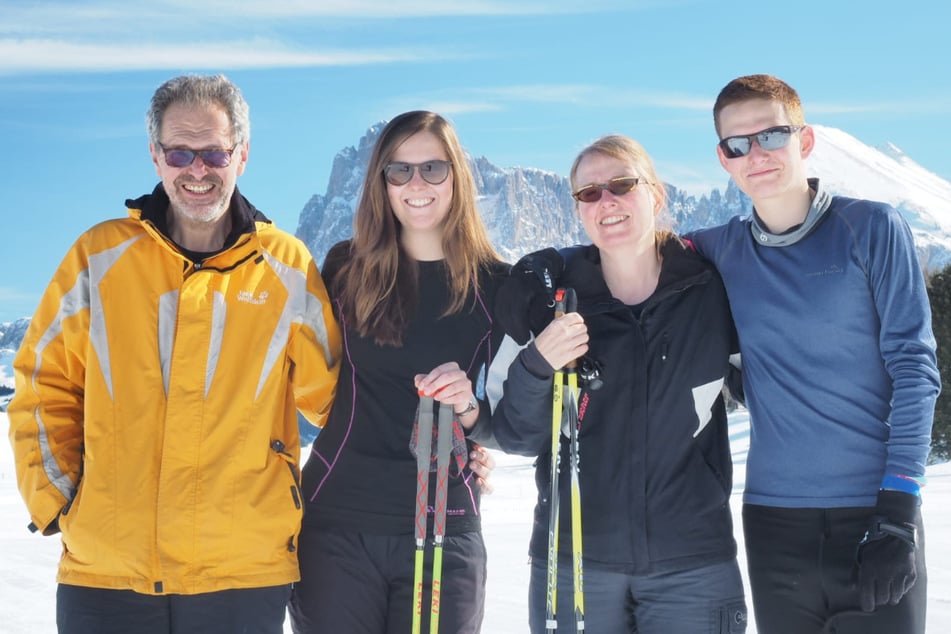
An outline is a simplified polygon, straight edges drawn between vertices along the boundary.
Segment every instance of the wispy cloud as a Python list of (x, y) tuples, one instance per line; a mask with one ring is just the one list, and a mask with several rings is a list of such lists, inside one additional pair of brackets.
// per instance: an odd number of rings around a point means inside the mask
[(0, 34), (31, 36), (56, 33), (71, 34), (86, 32), (122, 31), (140, 38), (161, 31), (184, 33), (190, 29), (208, 35), (208, 25), (247, 28), (252, 18), (251, 28), (257, 30), (271, 26), (327, 18), (370, 20), (431, 17), (452, 17), (581, 14), (618, 10), (646, 9), (670, 5), (666, 0), (590, 0), (583, 2), (572, 0), (408, 0), (399, 3), (388, 0), (268, 0), (207, 0), (197, 3), (192, 0), (153, 0), (148, 3), (130, 3), (125, 0), (97, 0), (80, 3), (66, 2), (33, 2), (5, 0), (0, 23)]
[(9, 287), (0, 287), (0, 304), (11, 303), (21, 303), (27, 301), (33, 302), (38, 299), (38, 295), (35, 293), (28, 293), (20, 289)]
[(110, 71), (188, 68), (241, 69), (278, 67), (343, 66), (392, 63), (432, 59), (432, 52), (394, 49), (390, 50), (356, 49), (324, 50), (295, 50), (273, 40), (257, 39), (208, 43), (200, 42), (179, 44), (173, 47), (160, 44), (146, 44), (133, 47), (91, 43), (75, 43), (58, 40), (7, 40), (0, 40), (0, 72), (13, 73), (53, 71)]
[(817, 115), (834, 115), (874, 113), (872, 114), (890, 113), (898, 115), (948, 113), (951, 109), (951, 98), (944, 97), (936, 98), (917, 98), (913, 100), (903, 101), (848, 103), (817, 102), (806, 105), (807, 114), (807, 120)]
[(472, 110), (503, 110), (508, 105), (523, 105), (527, 103), (556, 104), (603, 108), (642, 107), (652, 107), (677, 110), (710, 112), (713, 103), (712, 99), (665, 92), (619, 90), (614, 87), (590, 84), (530, 84), (525, 85), (472, 88), (441, 91), (430, 99), (453, 104), (473, 103), (481, 106)]
[(531, 0), (515, 2), (508, 0), (405, 0), (333, 0), (318, 2), (299, 0), (209, 0), (199, 3), (182, 0), (154, 0), (148, 3), (130, 3), (125, 0), (97, 0), (81, 3), (5, 0), (0, 12), (0, 74), (149, 70), (189, 68), (244, 69), (277, 67), (344, 66), (458, 59), (464, 55), (451, 47), (400, 46), (366, 46), (366, 42), (378, 41), (365, 32), (389, 21), (425, 18), (465, 18), (590, 13), (651, 7), (661, 0), (644, 0), (633, 5), (629, 0)]

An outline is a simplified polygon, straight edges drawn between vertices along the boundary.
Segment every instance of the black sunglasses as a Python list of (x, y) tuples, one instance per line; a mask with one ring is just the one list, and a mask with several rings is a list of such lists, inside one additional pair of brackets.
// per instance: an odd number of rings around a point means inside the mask
[(176, 168), (182, 168), (190, 166), (198, 156), (206, 166), (210, 168), (223, 168), (229, 166), (231, 161), (232, 155), (237, 147), (237, 144), (229, 150), (218, 149), (214, 150), (194, 150), (183, 148), (167, 148), (163, 145), (159, 143), (158, 145), (165, 155), (165, 161), (168, 166)]
[(404, 185), (411, 181), (415, 170), (417, 170), (424, 181), (432, 185), (442, 184), (449, 177), (451, 162), (444, 160), (431, 160), (422, 163), (390, 162), (384, 166), (383, 173), (386, 180), (389, 184), (396, 186)]
[(804, 126), (783, 125), (769, 128), (750, 135), (741, 135), (724, 138), (719, 142), (719, 146), (727, 157), (731, 159), (746, 156), (751, 152), (754, 138), (763, 150), (770, 151), (782, 148), (787, 145), (792, 134), (801, 130)]
[(621, 177), (609, 180), (607, 183), (593, 184), (587, 185), (575, 191), (572, 195), (577, 201), (585, 203), (593, 203), (599, 201), (602, 197), (602, 193), (605, 189), (615, 196), (622, 196), (634, 190), (639, 183), (643, 182), (647, 183), (638, 177)]

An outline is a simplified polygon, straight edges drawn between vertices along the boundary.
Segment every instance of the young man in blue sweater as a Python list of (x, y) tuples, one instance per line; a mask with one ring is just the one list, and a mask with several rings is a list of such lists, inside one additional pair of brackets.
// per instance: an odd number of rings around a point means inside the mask
[(744, 497), (743, 522), (754, 610), (759, 633), (924, 633), (926, 602), (926, 580), (919, 488), (923, 484), (935, 402), (940, 389), (928, 297), (909, 228), (896, 209), (882, 203), (830, 195), (818, 179), (807, 178), (805, 162), (816, 144), (815, 132), (805, 122), (799, 95), (783, 81), (766, 74), (733, 79), (720, 93), (714, 107), (719, 161), (755, 206), (751, 215), (689, 236), (700, 252), (715, 262), (725, 282), (740, 341), (744, 392), (752, 427)]

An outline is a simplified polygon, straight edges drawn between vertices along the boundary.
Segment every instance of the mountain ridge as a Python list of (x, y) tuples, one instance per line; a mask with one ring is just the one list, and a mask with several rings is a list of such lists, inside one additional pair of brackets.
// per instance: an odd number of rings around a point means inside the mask
[[(839, 129), (816, 125), (817, 147), (806, 163), (808, 174), (819, 178), (835, 194), (883, 201), (896, 207), (907, 220), (915, 236), (919, 259), (926, 272), (936, 272), (951, 262), (951, 183), (920, 166), (891, 142), (875, 149)], [(561, 247), (588, 241), (575, 214), (568, 178), (553, 172), (530, 167), (498, 167), (485, 157), (466, 156), (477, 184), (479, 208), (490, 237), (502, 257), (510, 261), (543, 246)], [(325, 194), (315, 194), (301, 211), (296, 235), (304, 241), (320, 263), (331, 245), (352, 235), (352, 220), (371, 150), (385, 124), (381, 122), (370, 127), (355, 146), (342, 149), (335, 158)], [(700, 195), (690, 194), (665, 181), (668, 197), (667, 219), (673, 231), (682, 232), (723, 223), (734, 216), (750, 214), (751, 202), (729, 178), (725, 187)]]

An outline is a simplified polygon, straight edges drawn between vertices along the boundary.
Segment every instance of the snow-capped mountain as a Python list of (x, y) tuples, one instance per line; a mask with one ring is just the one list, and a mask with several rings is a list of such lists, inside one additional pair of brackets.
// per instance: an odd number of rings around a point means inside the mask
[(914, 234), (921, 264), (927, 272), (936, 272), (951, 263), (951, 183), (920, 166), (891, 143), (879, 149), (870, 147), (841, 130), (822, 126), (813, 126), (818, 134), (816, 148), (807, 163), (810, 174), (821, 178), (833, 191), (842, 195), (884, 201), (897, 208), (909, 224)]
[[(817, 145), (807, 164), (811, 175), (820, 177), (836, 194), (886, 201), (900, 210), (914, 233), (920, 260), (926, 272), (939, 271), (951, 262), (951, 183), (918, 165), (893, 144), (876, 150), (838, 129), (816, 125)], [(567, 177), (537, 169), (520, 167), (500, 168), (484, 157), (469, 158), (479, 194), (479, 207), (493, 243), (504, 259), (514, 262), (525, 253), (546, 246), (564, 246), (588, 241), (575, 215)], [(325, 194), (314, 195), (301, 211), (297, 233), (321, 263), (329, 247), (351, 235), (354, 210), (372, 148), (386, 123), (371, 126), (355, 147), (346, 148), (337, 153)], [(735, 215), (750, 213), (750, 201), (730, 180), (722, 192), (718, 189), (701, 196), (688, 195), (673, 184), (668, 184), (669, 221), (674, 230), (681, 232), (722, 223)], [(13, 388), (12, 359), (30, 320), (24, 319), (0, 325), (0, 408), (4, 407)]]
[(0, 411), (5, 411), (7, 404), (12, 396), (15, 387), (12, 371), (12, 364), (14, 356), (21, 342), (29, 324), (29, 318), (24, 318), (11, 322), (0, 324)]
[[(892, 145), (880, 150), (866, 145), (841, 130), (815, 125), (818, 142), (807, 164), (811, 175), (820, 177), (834, 193), (889, 202), (902, 212), (915, 234), (920, 259), (927, 272), (939, 270), (951, 262), (951, 184), (920, 166)], [(575, 215), (567, 177), (533, 168), (499, 168), (484, 157), (469, 159), (479, 193), (479, 207), (493, 243), (503, 258), (513, 262), (525, 253), (546, 246), (562, 246), (588, 241)], [(336, 156), (326, 194), (313, 196), (301, 213), (297, 234), (321, 262), (331, 245), (351, 235), (353, 215), (368, 159), (384, 123), (371, 126), (356, 147), (345, 148)], [(750, 200), (729, 180), (724, 191), (716, 190), (700, 197), (690, 195), (667, 183), (670, 225), (678, 233), (722, 223), (735, 215), (750, 213)]]

